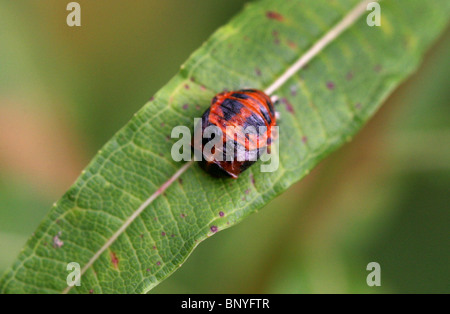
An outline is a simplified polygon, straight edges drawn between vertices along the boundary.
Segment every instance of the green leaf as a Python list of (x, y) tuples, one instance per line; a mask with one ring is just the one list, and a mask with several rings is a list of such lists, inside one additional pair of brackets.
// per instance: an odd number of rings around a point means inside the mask
[[(375, 112), (391, 91), (416, 69), (426, 49), (446, 26), (450, 8), (449, 1), (394, 0), (381, 2), (381, 27), (368, 27), (365, 13), (338, 37), (319, 50), (303, 69), (291, 76), (276, 92), (281, 101), (277, 108), (281, 115), (279, 144), (280, 168), (272, 173), (261, 173), (258, 162), (236, 180), (212, 178), (197, 166), (173, 161), (170, 152), (175, 139), (170, 138), (172, 127), (186, 124), (192, 131), (194, 117), (199, 117), (208, 106), (214, 94), (225, 89), (253, 88), (266, 89), (277, 81), (296, 61), (313, 47), (361, 2), (354, 0), (336, 1), (264, 0), (247, 6), (244, 11), (219, 30), (189, 58), (176, 76), (164, 87), (99, 152), (72, 187), (55, 205), (28, 242), (11, 268), (0, 281), (0, 293), (63, 293), (142, 293), (148, 291), (175, 271), (201, 241), (219, 231), (238, 223), (303, 177), (323, 158), (349, 140)], [(67, 288), (67, 263), (78, 262), (83, 269), (80, 286)]]

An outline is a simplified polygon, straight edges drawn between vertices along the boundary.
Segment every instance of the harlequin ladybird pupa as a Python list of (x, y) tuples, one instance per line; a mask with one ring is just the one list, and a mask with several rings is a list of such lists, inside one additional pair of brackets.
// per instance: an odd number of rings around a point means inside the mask
[(193, 149), (195, 153), (201, 156), (200, 165), (203, 169), (215, 176), (236, 178), (245, 170), (257, 161), (264, 152), (269, 151), (274, 135), (272, 129), (276, 124), (276, 116), (271, 98), (262, 91), (254, 89), (244, 89), (242, 90), (219, 93), (212, 99), (210, 107), (205, 111), (199, 124), (194, 131)]

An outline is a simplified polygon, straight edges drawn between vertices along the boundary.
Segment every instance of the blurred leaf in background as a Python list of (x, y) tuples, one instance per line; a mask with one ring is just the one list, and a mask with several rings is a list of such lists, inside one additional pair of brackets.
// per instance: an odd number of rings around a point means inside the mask
[[(181, 269), (155, 289), (153, 293), (221, 293), (396, 292), (449, 292), (449, 220), (450, 146), (449, 112), (450, 97), (448, 82), (450, 44), (448, 31), (430, 51), (420, 70), (394, 94), (353, 142), (328, 158), (303, 181), (295, 185), (256, 215), (202, 243)], [(97, 150), (177, 71), (180, 64), (219, 26), (223, 24), (242, 7), (246, 1), (195, 0), (191, 1), (136, 1), (131, 5), (125, 1), (113, 0), (107, 2), (81, 0), (83, 27), (76, 29), (65, 27), (65, 3), (56, 0), (34, 1), (28, 0), (16, 1), (0, 0), (0, 273), (8, 267), (53, 202), (67, 189)], [(382, 287), (371, 288), (366, 285), (366, 264), (374, 261), (380, 263), (382, 271)]]

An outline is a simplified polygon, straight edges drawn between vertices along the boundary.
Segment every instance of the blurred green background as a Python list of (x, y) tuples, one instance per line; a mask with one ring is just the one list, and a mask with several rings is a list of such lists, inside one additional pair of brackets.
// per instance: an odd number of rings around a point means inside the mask
[[(419, 71), (398, 89), (354, 140), (321, 163), (309, 176), (237, 226), (219, 233), (199, 246), (180, 270), (152, 291), (158, 293), (450, 293), (450, 210), (450, 91), (448, 87), (450, 64), (450, 34), (448, 30), (429, 51)], [(11, 264), (24, 243), (54, 202), (62, 195), (101, 146), (161, 87), (175, 74), (184, 60), (216, 29), (242, 8), (246, 0), (143, 1), (106, 0), (102, 1), (79, 0), (82, 10), (82, 27), (70, 29), (66, 24), (66, 0), (0, 0), (0, 274)], [(382, 287), (368, 287), (366, 282), (368, 262), (377, 262), (381, 265)]]

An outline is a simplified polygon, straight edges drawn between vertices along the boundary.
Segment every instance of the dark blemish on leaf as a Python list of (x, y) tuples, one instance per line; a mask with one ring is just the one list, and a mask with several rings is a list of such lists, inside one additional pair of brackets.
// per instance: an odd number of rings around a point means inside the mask
[(382, 69), (382, 66), (379, 64), (377, 64), (374, 68), (373, 70), (377, 73), (380, 73)]
[(278, 36), (278, 34), (279, 36), (278, 31), (274, 30), (272, 33), (272, 34), (274, 37), (274, 43), (278, 45), (280, 42), (280, 40)]
[(250, 174), (250, 178), (253, 185), (255, 185), (256, 181), (255, 183), (255, 179), (253, 175), (254, 174)]
[(171, 140), (171, 136), (167, 135), (169, 136), (166, 136), (166, 141), (170, 141)]
[(161, 262), (159, 261), (155, 264), (158, 266), (162, 265), (161, 264)]
[(62, 233), (61, 232), (57, 232), (59, 233), (53, 237), (53, 247), (56, 248), (61, 248), (64, 244), (63, 240), (62, 242), (59, 237), (60, 237)]
[(148, 268), (145, 270), (148, 272), (150, 272), (150, 269)]
[(162, 236), (166, 236), (166, 234), (164, 231), (162, 232), (161, 233)]
[(249, 194), (250, 193), (250, 189), (247, 189), (245, 192), (245, 194)]
[(326, 84), (326, 85), (329, 90), (333, 90), (335, 87), (335, 86), (334, 82), (330, 81), (329, 80)]
[(287, 43), (288, 46), (293, 49), (297, 49), (297, 44), (294, 42), (290, 40), (288, 40)]
[(152, 96), (149, 100), (149, 101), (153, 101), (154, 100), (154, 96)]
[(281, 101), (281, 102), (286, 105), (285, 106), (286, 109), (289, 113), (294, 114), (294, 109), (292, 105), (286, 98), (282, 98)]
[(182, 108), (185, 110), (186, 110), (190, 107), (189, 106), (188, 104), (184, 104)]
[(185, 89), (189, 90), (190, 88), (189, 84), (185, 84), (184, 87)]
[(361, 103), (357, 103), (356, 105), (355, 103), (355, 108), (357, 109), (361, 109)]
[(196, 110), (200, 110), (202, 108), (198, 105), (196, 105), (195, 108)]
[(193, 77), (191, 77), (190, 80), (191, 82), (195, 82), (195, 78)]
[(141, 240), (144, 236), (144, 234), (141, 234), (140, 236)]
[(255, 73), (257, 76), (261, 76), (261, 74), (262, 74), (260, 69), (259, 68), (255, 68)]
[(56, 219), (58, 220), (54, 221), (58, 224), (61, 222), (60, 219)]
[(206, 87), (203, 85), (202, 86), (201, 84), (200, 89), (204, 91), (206, 90)]
[(185, 218), (187, 216), (183, 213), (181, 213), (180, 216), (181, 218)]
[(267, 11), (266, 13), (266, 17), (270, 19), (274, 19), (278, 21), (283, 21), (283, 17), (280, 13), (273, 11)]
[(92, 290), (91, 288), (89, 291), (89, 294), (93, 294), (94, 292), (93, 288)]
[(213, 226), (210, 227), (210, 230), (214, 233), (216, 233), (218, 231), (218, 227), (213, 225)]
[(155, 250), (158, 248), (155, 246), (151, 247)]
[(159, 125), (162, 127), (166, 126), (165, 125), (165, 123), (163, 122)]
[(156, 221), (159, 219), (156, 217), (153, 219)]
[(49, 244), (46, 242), (44, 242), (43, 245), (46, 246)]
[(246, 198), (244, 197), (242, 197), (242, 201), (246, 201)]
[(224, 217), (224, 215), (225, 215), (223, 211), (220, 211), (219, 214), (220, 217)]
[(183, 182), (182, 178), (179, 178), (178, 181), (182, 186)]
[(175, 238), (175, 234), (171, 234), (172, 239), (174, 236)]
[(118, 269), (119, 260), (118, 259), (115, 253), (111, 251), (110, 254), (111, 261), (113, 265), (114, 269)]
[(164, 157), (164, 154), (163, 153), (159, 153), (160, 158), (161, 157)]
[(302, 142), (305, 143), (308, 141), (308, 138), (305, 136), (302, 137)]
[(346, 80), (350, 81), (351, 80), (353, 79), (354, 75), (352, 71), (349, 71), (346, 75)]

